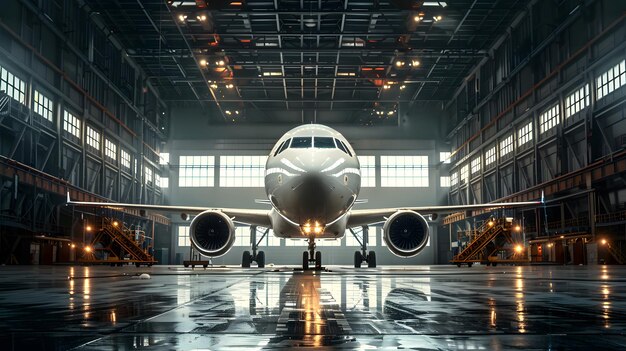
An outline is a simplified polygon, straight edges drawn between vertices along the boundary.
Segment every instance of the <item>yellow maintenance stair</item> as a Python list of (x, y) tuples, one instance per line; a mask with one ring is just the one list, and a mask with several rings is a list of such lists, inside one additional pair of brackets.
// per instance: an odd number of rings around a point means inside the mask
[(95, 235), (91, 243), (91, 248), (99, 253), (83, 258), (82, 263), (104, 263), (114, 265), (121, 265), (127, 263), (131, 263), (137, 266), (144, 265), (150, 266), (157, 262), (151, 254), (142, 247), (145, 236), (144, 232), (137, 233), (137, 231), (128, 228), (121, 224), (116, 220), (108, 218), (102, 218), (102, 225), (99, 231)]
[[(475, 231), (476, 235), (463, 250), (454, 257), (450, 262), (459, 266), (466, 264), (471, 267), (474, 262), (482, 262), (495, 265), (498, 263), (521, 263), (526, 261), (524, 257), (523, 247), (515, 242), (512, 235), (513, 226), (513, 222), (512, 218), (494, 218), (487, 221), (479, 228)], [(505, 253), (500, 257), (493, 255), (499, 253)]]

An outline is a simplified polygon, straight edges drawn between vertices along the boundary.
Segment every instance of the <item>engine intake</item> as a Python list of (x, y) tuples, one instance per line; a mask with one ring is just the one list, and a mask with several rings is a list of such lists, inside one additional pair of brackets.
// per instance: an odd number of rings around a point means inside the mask
[(385, 223), (383, 227), (383, 238), (389, 249), (393, 253), (398, 256), (405, 257), (412, 257), (416, 255), (425, 248), (429, 237), (429, 227), (427, 222), (422, 215), (413, 211), (398, 211), (391, 216)]
[(214, 257), (221, 256), (228, 252), (234, 243), (235, 237), (235, 227), (231, 219), (221, 212), (209, 210), (201, 213), (195, 217), (191, 223), (190, 230), (190, 239), (193, 246), (203, 255), (210, 257)]

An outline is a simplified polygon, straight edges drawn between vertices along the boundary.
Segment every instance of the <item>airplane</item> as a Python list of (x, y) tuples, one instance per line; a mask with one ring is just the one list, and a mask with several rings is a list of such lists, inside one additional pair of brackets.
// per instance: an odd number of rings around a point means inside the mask
[[(360, 166), (356, 153), (345, 137), (330, 127), (319, 124), (297, 126), (284, 134), (272, 148), (267, 160), (264, 179), (267, 198), (264, 202), (272, 206), (268, 210), (222, 208), (72, 201), (67, 194), (67, 204), (77, 206), (127, 208), (161, 212), (180, 213), (183, 220), (195, 215), (190, 225), (190, 240), (194, 248), (205, 257), (217, 257), (226, 254), (235, 242), (235, 224), (252, 225), (273, 229), (274, 236), (291, 239), (307, 239), (309, 248), (303, 252), (302, 267), (307, 270), (312, 262), (318, 270), (322, 265), (321, 251), (316, 251), (315, 239), (341, 239), (348, 228), (352, 228), (383, 223), (383, 239), (392, 253), (401, 257), (413, 257), (425, 248), (429, 238), (429, 224), (424, 215), (435, 219), (440, 214), (480, 209), (521, 207), (539, 205), (541, 201), (439, 206), (405, 207), (373, 209), (352, 209), (358, 198), (361, 186)], [(253, 260), (262, 268), (265, 264), (265, 254), (260, 250), (257, 254), (253, 245), (253, 256), (249, 251), (243, 252), (242, 267), (249, 267)], [(366, 253), (362, 244), (362, 252), (355, 251), (355, 267), (359, 267), (366, 261), (369, 267), (376, 267), (375, 252)]]

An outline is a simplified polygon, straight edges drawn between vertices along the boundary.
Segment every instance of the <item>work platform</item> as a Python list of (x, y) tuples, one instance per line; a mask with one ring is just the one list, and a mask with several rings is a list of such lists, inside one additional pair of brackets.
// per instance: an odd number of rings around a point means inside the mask
[(513, 239), (513, 231), (519, 232), (522, 228), (518, 225), (515, 225), (512, 218), (491, 218), (486, 221), (477, 229), (471, 233), (471, 240), (466, 247), (459, 252), (450, 262), (458, 266), (465, 265), (469, 267), (478, 262), (488, 265), (507, 264), (514, 264), (519, 265), (528, 263), (527, 256), (523, 245), (523, 241)]

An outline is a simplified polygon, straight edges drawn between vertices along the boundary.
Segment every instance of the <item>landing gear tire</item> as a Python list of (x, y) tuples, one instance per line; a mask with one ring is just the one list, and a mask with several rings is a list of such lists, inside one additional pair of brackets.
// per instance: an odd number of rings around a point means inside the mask
[(320, 270), (322, 266), (322, 255), (320, 251), (317, 251), (315, 254), (315, 269)]
[(357, 251), (355, 251), (354, 258), (354, 267), (357, 268), (361, 268), (361, 266), (363, 259), (361, 252)]
[(374, 251), (369, 251), (368, 258), (367, 257), (368, 267), (371, 268), (376, 268), (376, 255)]
[(252, 259), (251, 254), (249, 251), (244, 251), (242, 257), (242, 267), (245, 268), (249, 268), (251, 264)]
[(256, 261), (258, 265), (258, 268), (264, 268), (265, 266), (265, 255), (264, 251), (259, 251), (257, 254)]
[(309, 268), (309, 259), (308, 252), (306, 251), (303, 252), (303, 257), (302, 266), (303, 270), (308, 270)]

